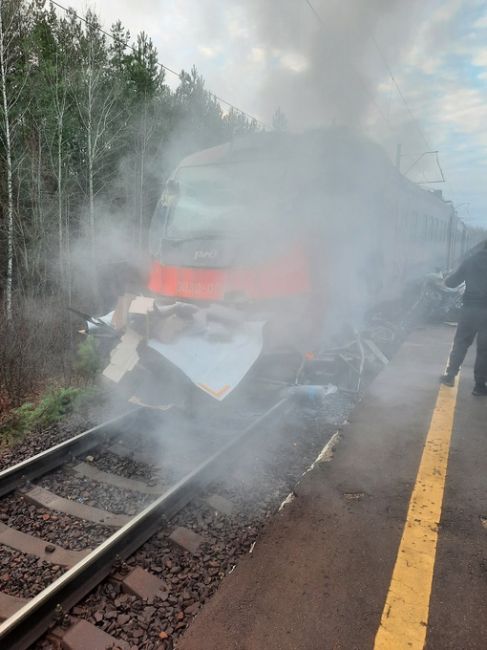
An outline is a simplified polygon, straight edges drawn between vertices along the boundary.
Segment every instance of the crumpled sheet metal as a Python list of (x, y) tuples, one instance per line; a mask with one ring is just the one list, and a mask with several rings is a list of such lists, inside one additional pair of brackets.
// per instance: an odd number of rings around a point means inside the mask
[(263, 330), (264, 322), (259, 322), (245, 322), (232, 331), (232, 337), (228, 340), (216, 340), (197, 333), (183, 332), (176, 340), (166, 344), (154, 338), (148, 340), (148, 346), (160, 354), (177, 367), (201, 390), (220, 402), (231, 393), (239, 384), (261, 354), (263, 343)]

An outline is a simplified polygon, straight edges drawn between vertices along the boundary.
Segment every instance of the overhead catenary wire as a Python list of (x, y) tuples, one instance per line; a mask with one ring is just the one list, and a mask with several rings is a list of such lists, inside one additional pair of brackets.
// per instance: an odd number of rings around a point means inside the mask
[[(398, 94), (414, 124), (424, 143), (429, 150), (432, 148), (423, 130), (420, 126), (418, 120), (411, 109), (408, 102), (401, 89), (397, 80), (394, 75), (385, 55), (375, 37), (374, 34), (371, 34), (371, 40), (381, 59), (396, 89)], [(438, 150), (427, 152), (435, 155), (436, 164), (440, 172), (441, 178), (440, 180), (430, 181), (422, 181), (426, 183), (445, 183), (448, 185), (443, 169), (440, 163), (439, 152)], [(450, 182), (449, 187), (451, 192), (453, 189)], [(406, 171), (404, 175), (408, 175)]]
[[(396, 89), (398, 94), (428, 150), (432, 150), (432, 147), (412, 110), (409, 105), (404, 94), (401, 89), (388, 62), (386, 57), (381, 48), (377, 40), (373, 34), (371, 34), (371, 40), (381, 59)], [(447, 181), (445, 174), (439, 159), (439, 151), (437, 150), (427, 152), (435, 155), (435, 160), (442, 179), (428, 181), (422, 181), (427, 184), (434, 183), (445, 183), (448, 187), (449, 191), (455, 194), (455, 190), (452, 186), (451, 181)], [(404, 175), (408, 175), (406, 171)]]
[[(371, 35), (371, 40), (381, 59), (395, 87), (398, 94), (413, 122), (428, 150), (432, 150), (432, 147), (419, 123), (398, 83), (383, 51), (373, 33)], [(439, 150), (429, 151), (435, 155), (435, 160), (441, 176), (441, 179), (432, 181), (422, 181), (427, 184), (434, 183), (445, 183), (451, 193), (456, 194), (455, 190), (452, 186), (451, 181), (447, 181), (445, 174), (439, 159)]]
[[(423, 130), (420, 126), (417, 119), (409, 105), (409, 104), (397, 81), (384, 53), (375, 36), (372, 32), (370, 38), (384, 65), (399, 96), (416, 127), (421, 137), (428, 149), (432, 148)], [(323, 25), (325, 23), (318, 12), (312, 4), (310, 0), (305, 0), (306, 4), (308, 5), (315, 16)]]
[(420, 126), (417, 119), (409, 105), (404, 94), (403, 93), (383, 52), (374, 34), (371, 34), (371, 40), (383, 63), (395, 87), (397, 92), (407, 111), (413, 121), (420, 136), (428, 149), (432, 148), (423, 130)]
[[(74, 9), (66, 7), (56, 0), (49, 0), (51, 4), (72, 15), (89, 26), (96, 29), (107, 37), (129, 49), (135, 53), (139, 53), (134, 46), (122, 39), (118, 38), (98, 25), (88, 20), (84, 17), (78, 14)], [(213, 92), (208, 90), (209, 95), (219, 102), (235, 112), (246, 117), (246, 118), (265, 129), (269, 128), (267, 124), (238, 107), (234, 104)], [(157, 60), (157, 65), (163, 70), (181, 79), (181, 73), (166, 65)]]
[[(352, 69), (356, 72), (357, 79), (362, 86), (364, 90), (365, 94), (367, 94), (375, 107), (378, 113), (391, 131), (395, 131), (390, 121), (385, 114), (370, 92), (366, 84), (363, 80), (359, 72), (358, 73), (352, 65)], [(321, 26), (323, 30), (327, 29), (326, 23), (320, 13), (316, 9), (310, 0), (303, 0), (307, 5)]]
[[(396, 79), (384, 53), (383, 52), (375, 36), (371, 34), (371, 40), (381, 59), (396, 89), (398, 94), (406, 108), (407, 111), (410, 116), (427, 148), (431, 150), (432, 148), (410, 106)], [(303, 0), (322, 27), (326, 29), (326, 24), (321, 15), (310, 0)], [(440, 164), (439, 157), (439, 152), (435, 149), (435, 159), (441, 176), (441, 180), (427, 181), (427, 183), (444, 183), (448, 184), (443, 170)], [(373, 96), (369, 93), (374, 105), (392, 130), (392, 126), (378, 105)], [(359, 72), (357, 75), (360, 78)]]

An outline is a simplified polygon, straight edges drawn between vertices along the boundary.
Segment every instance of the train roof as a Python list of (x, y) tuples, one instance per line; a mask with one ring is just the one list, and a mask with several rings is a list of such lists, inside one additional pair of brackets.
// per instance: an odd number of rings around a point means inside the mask
[(307, 162), (312, 170), (314, 163), (321, 176), (325, 170), (340, 170), (351, 187), (365, 173), (371, 183), (384, 181), (400, 185), (403, 192), (416, 196), (429, 203), (444, 206), (449, 212), (454, 206), (443, 198), (441, 191), (425, 189), (402, 175), (392, 163), (383, 148), (378, 144), (348, 128), (340, 127), (331, 127), (311, 130), (301, 133), (260, 132), (239, 137), (229, 142), (193, 153), (182, 160), (178, 167), (200, 166), (272, 160), (285, 164), (292, 160), (297, 168)]
[(328, 152), (345, 151), (356, 154), (367, 150), (368, 154), (378, 159), (387, 160), (387, 156), (380, 146), (348, 129), (340, 128), (310, 130), (302, 133), (260, 132), (238, 137), (226, 143), (202, 150), (189, 155), (181, 161), (180, 166), (193, 166), (211, 164), (222, 164), (242, 160), (252, 160), (257, 157), (274, 158), (283, 155), (298, 157), (307, 155), (309, 157), (324, 155)]

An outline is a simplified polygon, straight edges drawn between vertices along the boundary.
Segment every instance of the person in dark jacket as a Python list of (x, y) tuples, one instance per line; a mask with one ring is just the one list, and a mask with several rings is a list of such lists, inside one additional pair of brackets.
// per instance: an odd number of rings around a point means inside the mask
[(469, 348), (477, 336), (477, 351), (474, 372), (475, 385), (473, 391), (474, 396), (487, 396), (487, 240), (483, 248), (464, 261), (456, 271), (446, 278), (445, 285), (450, 288), (456, 288), (465, 282), (465, 291), (463, 297), (463, 304), (446, 372), (441, 379), (442, 383), (449, 386), (454, 386), (455, 380)]

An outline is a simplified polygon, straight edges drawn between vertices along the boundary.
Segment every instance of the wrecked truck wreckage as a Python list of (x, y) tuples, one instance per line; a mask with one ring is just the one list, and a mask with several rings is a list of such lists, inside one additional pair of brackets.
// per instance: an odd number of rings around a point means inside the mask
[[(103, 376), (113, 384), (130, 386), (124, 391), (133, 400), (161, 408), (202, 395), (219, 403), (236, 393), (265, 385), (279, 389), (315, 385), (334, 385), (352, 392), (360, 391), (362, 376), (387, 363), (391, 346), (400, 338), (404, 325), (402, 315), (418, 309), (432, 292), (422, 280), (436, 268), (450, 268), (465, 251), (466, 242), (451, 205), (438, 194), (421, 189), (400, 175), (379, 147), (340, 128), (298, 135), (262, 132), (185, 157), (167, 182), (152, 219), (150, 244), (152, 262), (145, 295), (122, 295), (113, 312), (92, 322), (90, 330), (112, 328), (116, 343)], [(419, 297), (404, 299), (412, 286), (420, 287)], [(394, 312), (394, 316), (377, 321), (377, 314)]]

